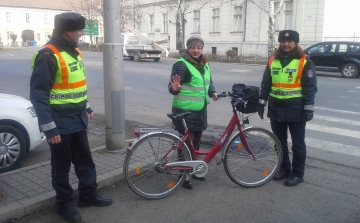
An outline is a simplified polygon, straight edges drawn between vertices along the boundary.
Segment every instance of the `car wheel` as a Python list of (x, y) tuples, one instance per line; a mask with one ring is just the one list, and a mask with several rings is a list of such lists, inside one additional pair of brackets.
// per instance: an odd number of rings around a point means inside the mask
[(134, 53), (134, 61), (139, 62), (140, 61), (140, 57), (138, 53)]
[(159, 62), (160, 60), (160, 58), (154, 58), (155, 63), (156, 62)]
[(355, 78), (358, 74), (358, 69), (356, 65), (351, 63), (348, 63), (344, 65), (341, 69), (341, 75), (346, 78)]
[(26, 147), (26, 142), (24, 137), (22, 133), (16, 128), (12, 126), (8, 125), (0, 125), (0, 173), (6, 172), (14, 169), (19, 163), (22, 159), (25, 153)]

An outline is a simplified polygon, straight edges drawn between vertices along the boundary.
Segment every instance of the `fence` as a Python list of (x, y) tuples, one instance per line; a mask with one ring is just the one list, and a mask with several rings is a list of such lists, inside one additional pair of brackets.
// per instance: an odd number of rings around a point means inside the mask
[(324, 40), (327, 41), (345, 41), (356, 42), (360, 42), (360, 36), (355, 36), (351, 37), (324, 37)]

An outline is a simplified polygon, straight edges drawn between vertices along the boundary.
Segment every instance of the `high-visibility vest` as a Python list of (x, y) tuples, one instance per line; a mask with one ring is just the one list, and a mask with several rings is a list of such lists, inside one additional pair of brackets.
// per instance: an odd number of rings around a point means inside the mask
[(287, 66), (283, 68), (280, 62), (280, 60), (273, 57), (270, 58), (269, 63), (270, 72), (272, 79), (272, 85), (270, 94), (271, 96), (279, 99), (283, 99), (296, 98), (303, 97), (302, 91), (301, 78), (303, 71), (303, 69), (307, 61), (306, 61), (305, 56), (299, 59), (293, 59)]
[[(85, 70), (84, 65), (82, 61), (82, 55), (77, 47), (76, 49), (79, 53), (79, 54), (76, 60), (64, 51), (60, 52), (54, 45), (48, 44), (42, 48), (48, 48), (52, 50), (57, 61), (57, 69), (56, 73), (55, 82), (50, 92), (50, 99), (49, 97), (50, 104), (65, 104), (78, 103), (83, 101), (87, 99), (87, 88), (85, 74)], [(32, 65), (32, 69), (33, 69), (38, 52), (33, 57)]]
[(209, 103), (207, 95), (210, 83), (210, 68), (207, 62), (204, 66), (204, 76), (190, 63), (181, 57), (178, 61), (181, 61), (185, 63), (187, 67), (191, 74), (191, 79), (190, 83), (183, 83), (180, 91), (178, 95), (174, 95), (172, 106), (178, 108), (186, 110), (195, 111), (199, 111), (204, 108), (205, 103)]

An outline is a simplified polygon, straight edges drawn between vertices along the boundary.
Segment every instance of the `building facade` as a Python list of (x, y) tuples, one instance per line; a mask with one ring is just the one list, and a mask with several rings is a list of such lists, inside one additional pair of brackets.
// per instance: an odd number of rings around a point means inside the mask
[[(207, 1), (209, 0), (187, 0), (184, 15), (184, 27), (185, 40), (192, 35), (200, 35), (205, 41), (204, 54), (214, 54), (225, 55), (227, 50), (232, 49), (238, 51), (238, 55), (257, 55), (263, 57), (267, 57), (268, 42), (269, 37), (268, 34), (269, 14), (264, 10), (268, 10), (268, 0), (257, 0), (255, 5), (249, 1), (243, 0), (234, 0), (230, 1), (220, 0)], [(297, 30), (300, 34), (300, 45), (304, 48), (315, 43), (323, 41), (324, 31), (324, 21), (325, 1), (333, 1), (331, 0), (285, 0), (275, 20), (275, 37), (277, 46), (277, 37), (279, 30), (288, 29)], [(177, 22), (179, 14), (176, 9), (177, 5), (177, 1), (171, 1), (148, 0), (140, 6), (142, 14), (141, 23), (137, 28), (143, 33), (148, 33), (148, 37), (158, 40), (166, 36), (170, 36), (170, 52), (176, 52), (179, 48), (179, 23)], [(275, 10), (279, 7), (279, 1), (274, 0)]]

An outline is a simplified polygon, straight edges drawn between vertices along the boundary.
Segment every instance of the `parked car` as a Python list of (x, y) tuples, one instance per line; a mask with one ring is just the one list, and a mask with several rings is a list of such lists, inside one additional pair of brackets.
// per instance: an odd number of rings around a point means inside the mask
[(305, 53), (310, 56), (311, 60), (315, 63), (316, 70), (323, 71), (340, 72), (343, 77), (348, 78), (354, 78), (360, 75), (360, 42), (352, 42), (335, 41), (331, 42), (324, 42), (318, 43), (309, 47), (304, 50)]
[(46, 138), (44, 134), (39, 129), (36, 113), (30, 101), (22, 97), (0, 93), (0, 165), (0, 173), (6, 172), (15, 168), (20, 162), (25, 154), (40, 145)]

